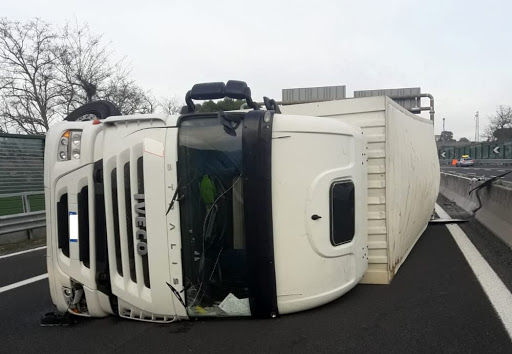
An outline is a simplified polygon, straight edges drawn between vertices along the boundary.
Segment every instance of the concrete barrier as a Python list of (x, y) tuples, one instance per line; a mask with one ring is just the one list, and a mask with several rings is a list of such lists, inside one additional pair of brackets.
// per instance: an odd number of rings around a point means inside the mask
[(468, 212), (475, 215), (475, 218), (489, 230), (504, 241), (508, 246), (512, 248), (512, 188), (496, 184), (492, 184), (480, 190), (479, 194), (481, 202), (481, 207), (477, 212), (473, 212), (480, 204), (477, 198), (476, 191), (469, 195), (469, 191), (484, 182), (465, 177), (445, 173), (441, 173), (440, 193), (447, 198), (453, 201), (462, 208)]
[(15, 243), (26, 241), (28, 239), (33, 239), (31, 240), (46, 238), (46, 227), (36, 228), (31, 230), (31, 234), (28, 238), (28, 231), (19, 231), (6, 234), (0, 235), (0, 246)]

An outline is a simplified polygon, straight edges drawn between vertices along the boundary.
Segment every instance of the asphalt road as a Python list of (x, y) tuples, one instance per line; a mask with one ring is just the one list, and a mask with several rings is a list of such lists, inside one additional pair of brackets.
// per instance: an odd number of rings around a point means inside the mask
[[(301, 313), (283, 316), (274, 320), (227, 319), (198, 320), (163, 325), (139, 322), (110, 317), (103, 319), (81, 319), (72, 327), (39, 327), (39, 320), (44, 313), (53, 310), (46, 279), (0, 293), (0, 352), (65, 352), (81, 353), (106, 352), (280, 352), (316, 353), (332, 352), (512, 352), (512, 342), (490, 302), (445, 225), (433, 225), (428, 227), (390, 285), (360, 285), (341, 298), (325, 306)], [(480, 240), (474, 244), (511, 290), (512, 278), (510, 270), (512, 263), (512, 250), (506, 251), (495, 237), (478, 229), (477, 221), (472, 220), (465, 226), (469, 239)], [(37, 251), (0, 260), (0, 288), (6, 284), (23, 280), (45, 272), (44, 251)], [(451, 213), (463, 216), (455, 206), (448, 205)], [(450, 202), (440, 199), (441, 206)]]
[[(491, 177), (499, 175), (512, 170), (512, 167), (508, 166), (490, 166), (460, 167), (445, 166), (441, 166), (441, 171), (460, 174), (467, 176), (484, 177)], [(504, 180), (512, 182), (512, 173), (511, 173), (503, 177)]]
[(37, 251), (23, 254), (3, 259), (0, 258), (0, 287), (1, 287), (36, 276), (46, 272), (46, 260), (45, 255), (46, 250), (45, 249)]

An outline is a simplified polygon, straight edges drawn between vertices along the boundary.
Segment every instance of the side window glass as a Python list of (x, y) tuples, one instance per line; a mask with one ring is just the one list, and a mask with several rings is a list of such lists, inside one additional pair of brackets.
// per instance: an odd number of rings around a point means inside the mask
[(352, 181), (334, 182), (330, 190), (330, 237), (332, 245), (335, 246), (352, 241), (355, 231), (355, 206), (354, 185)]

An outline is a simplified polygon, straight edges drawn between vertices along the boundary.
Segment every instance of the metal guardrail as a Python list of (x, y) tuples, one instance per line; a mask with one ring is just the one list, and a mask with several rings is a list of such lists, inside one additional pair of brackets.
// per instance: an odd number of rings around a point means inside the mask
[[(512, 159), (475, 159), (474, 162), (475, 162), (475, 166), (482, 165), (495, 165), (512, 166)], [(451, 165), (452, 161), (452, 159), (442, 159), (438, 161), (440, 161), (440, 165), (444, 166), (449, 165)]]
[[(37, 211), (39, 212), (34, 212), (19, 214), (10, 215), (4, 216), (0, 216), (0, 235), (28, 230), (29, 231), (36, 228), (45, 227), (46, 225), (46, 220), (45, 211)], [(31, 238), (29, 235), (29, 239)]]
[(469, 176), (462, 176), (451, 173), (441, 173), (440, 193), (466, 211), (475, 215), (476, 220), (501, 239), (510, 247), (512, 247), (512, 235), (510, 231), (512, 228), (512, 190), (496, 182), (480, 190), (479, 194), (475, 193), (469, 194), (484, 182), (480, 181)]
[(475, 164), (484, 165), (494, 164), (497, 165), (512, 165), (512, 160), (510, 159), (501, 159), (487, 160), (483, 160), (479, 159), (481, 160), (475, 160)]
[(29, 196), (34, 195), (39, 195), (44, 194), (43, 190), (38, 192), (27, 192), (17, 193), (1, 194), (0, 199), (5, 198), (20, 197), (23, 205), (23, 213), (19, 213), (10, 215), (6, 215), (0, 216), (0, 235), (2, 235), (24, 231), (28, 231), (27, 235), (28, 239), (32, 239), (32, 230), (36, 228), (46, 227), (46, 218), (45, 211), (31, 211)]

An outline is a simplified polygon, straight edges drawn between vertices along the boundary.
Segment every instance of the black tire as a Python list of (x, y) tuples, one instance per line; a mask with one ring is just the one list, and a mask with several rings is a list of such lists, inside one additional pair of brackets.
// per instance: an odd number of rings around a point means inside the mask
[[(67, 121), (84, 121), (96, 119), (104, 119), (110, 116), (117, 116), (122, 114), (117, 107), (112, 103), (108, 101), (103, 100), (99, 100), (88, 103), (76, 109), (69, 114), (64, 120)], [(84, 117), (84, 119), (80, 118)]]

